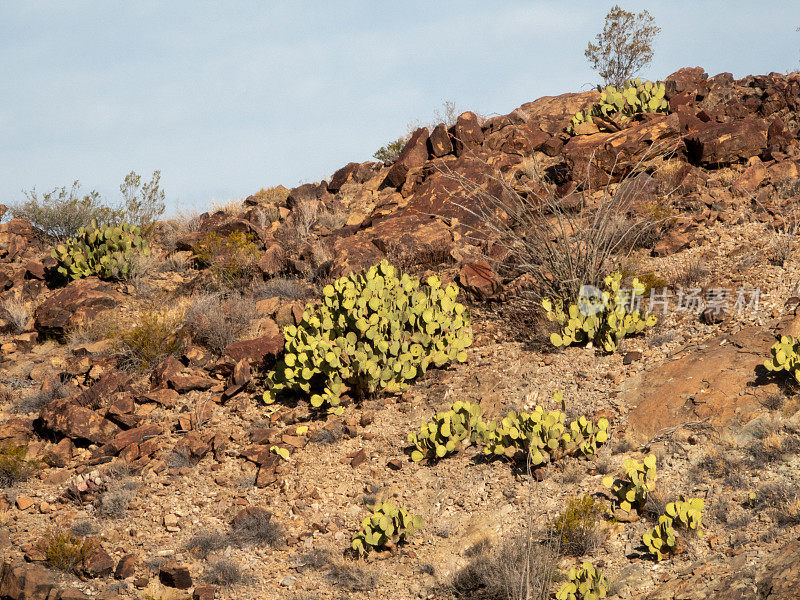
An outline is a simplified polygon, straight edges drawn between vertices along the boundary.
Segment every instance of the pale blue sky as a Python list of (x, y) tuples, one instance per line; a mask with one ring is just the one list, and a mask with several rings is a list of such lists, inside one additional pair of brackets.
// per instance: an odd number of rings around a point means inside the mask
[[(123, 176), (132, 169), (144, 175), (160, 168), (170, 207), (204, 209), (213, 200), (243, 197), (265, 186), (323, 179), (347, 162), (368, 160), (377, 147), (405, 132), (409, 121), (428, 121), (444, 99), (484, 114), (502, 114), (540, 96), (587, 89), (598, 82), (582, 55), (587, 42), (601, 29), (603, 17), (614, 1), (402, 1), (227, 1), (3, 0), (0, 13), (0, 203), (22, 199), (21, 189), (46, 189), (80, 180), (85, 190), (93, 188), (116, 200)], [(800, 15), (796, 1), (664, 0), (657, 2), (620, 2), (628, 10), (648, 9), (662, 28), (653, 64), (643, 75), (658, 79), (683, 66), (702, 66), (711, 74), (729, 70), (737, 76), (787, 70), (800, 64)]]

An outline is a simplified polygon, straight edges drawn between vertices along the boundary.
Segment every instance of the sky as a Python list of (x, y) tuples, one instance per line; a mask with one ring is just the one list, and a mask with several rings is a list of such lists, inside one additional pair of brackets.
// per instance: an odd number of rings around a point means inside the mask
[[(263, 187), (319, 181), (350, 161), (368, 161), (377, 148), (405, 133), (410, 122), (429, 123), (444, 101), (487, 116), (506, 113), (541, 96), (591, 89), (599, 80), (583, 56), (586, 45), (599, 31), (612, 2), (548, 0), (304, 1), (227, 1), (5, 0), (0, 5), (0, 203), (24, 201), (23, 190), (47, 191), (79, 180), (85, 192), (93, 188), (113, 202), (119, 199), (119, 184), (131, 169), (146, 176), (160, 169), (169, 212), (203, 210), (213, 203), (245, 197)], [(800, 65), (800, 14), (795, 0), (758, 3), (735, 0), (662, 1), (658, 2), (619, 2), (624, 10), (649, 10), (662, 30), (655, 44), (655, 58), (641, 76), (659, 80), (683, 66), (702, 66), (711, 75), (726, 71), (738, 76), (788, 71)]]

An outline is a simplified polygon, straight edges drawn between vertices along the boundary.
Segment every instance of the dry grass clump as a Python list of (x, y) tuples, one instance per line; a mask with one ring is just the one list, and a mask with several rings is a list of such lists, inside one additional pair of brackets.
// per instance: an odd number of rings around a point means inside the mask
[(227, 558), (220, 558), (208, 566), (203, 574), (203, 578), (206, 582), (223, 587), (227, 587), (238, 584), (242, 581), (243, 577), (241, 570), (238, 564)]
[(219, 293), (201, 294), (192, 298), (191, 302), (185, 316), (185, 323), (188, 327), (194, 340), (204, 345), (216, 353), (221, 354), (226, 346), (240, 339), (250, 328), (253, 322), (258, 315), (253, 299), (236, 292), (226, 294)]
[(363, 563), (345, 559), (326, 549), (316, 549), (300, 558), (305, 567), (325, 571), (325, 578), (337, 587), (348, 592), (369, 592), (376, 588), (380, 579), (379, 574), (374, 567)]
[(481, 545), (472, 556), (470, 561), (464, 568), (457, 572), (447, 587), (447, 591), (463, 600), (505, 600), (521, 598), (528, 600), (542, 600), (549, 598), (550, 590), (559, 570), (559, 555), (552, 540), (543, 544), (538, 543), (535, 538), (523, 533), (492, 547), (488, 545)]
[(285, 535), (283, 529), (276, 523), (271, 520), (271, 514), (267, 512), (257, 512), (248, 515), (236, 522), (233, 526), (230, 539), (239, 546), (264, 546), (277, 547), (284, 539)]
[(317, 297), (318, 293), (314, 287), (306, 281), (298, 278), (280, 277), (274, 277), (262, 282), (257, 282), (252, 288), (253, 299), (256, 301), (269, 298), (277, 297), (283, 300), (288, 300), (309, 299)]
[(31, 308), (30, 303), (11, 296), (4, 299), (0, 305), (0, 316), (11, 325), (14, 333), (22, 333), (27, 329), (31, 319)]
[(214, 531), (203, 531), (192, 536), (185, 546), (187, 550), (197, 555), (202, 559), (207, 558), (211, 553), (226, 547), (229, 543), (228, 537), (220, 532)]

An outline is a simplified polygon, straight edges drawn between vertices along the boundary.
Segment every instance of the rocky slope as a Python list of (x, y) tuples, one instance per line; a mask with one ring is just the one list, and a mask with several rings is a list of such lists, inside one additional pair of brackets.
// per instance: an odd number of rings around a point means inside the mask
[[(564, 132), (573, 114), (597, 101), (597, 92), (542, 98), (486, 122), (467, 112), (452, 126), (416, 130), (395, 164), (350, 163), (319, 184), (258, 192), (241, 203), (185, 223), (159, 224), (153, 262), (128, 282), (106, 282), (93, 278), (57, 284), (48, 242), (22, 218), (0, 224), (0, 449), (23, 448), (30, 477), (8, 477), (0, 501), (0, 599), (98, 598), (447, 598), (454, 579), (472, 561), (488, 564), (517, 533), (548, 523), (574, 498), (588, 493), (603, 503), (602, 475), (619, 472), (623, 460), (654, 452), (659, 462), (658, 504), (683, 495), (705, 499), (704, 537), (691, 538), (672, 559), (654, 563), (641, 551), (641, 536), (653, 523), (651, 513), (626, 523), (605, 516), (597, 522), (598, 540), (585, 554), (610, 577), (615, 597), (662, 599), (797, 598), (800, 594), (800, 499), (797, 495), (800, 404), (794, 387), (761, 371), (776, 332), (800, 332), (796, 318), (800, 263), (795, 256), (800, 114), (800, 76), (775, 74), (738, 79), (693, 68), (666, 78), (670, 114), (645, 115), (615, 133), (584, 125), (572, 136)], [(652, 197), (667, 197), (670, 218), (658, 237), (626, 259), (625, 267), (676, 293), (679, 288), (760, 290), (758, 309), (717, 311), (670, 310), (648, 334), (626, 340), (620, 352), (606, 356), (582, 347), (556, 352), (540, 342), (542, 328), (517, 297), (525, 277), (513, 281), (495, 265), (503, 253), (473, 213), (476, 188), (501, 197), (500, 179), (523, 196), (538, 184), (565, 201), (590, 202), (616, 189), (625, 175), (645, 160), (650, 166), (656, 149), (659, 168), (649, 170)], [(263, 376), (283, 349), (281, 327), (296, 322), (322, 282), (385, 258), (418, 274), (435, 271), (459, 283), (472, 306), (476, 339), (465, 364), (433, 372), (405, 393), (350, 403), (341, 417), (313, 415), (306, 404), (266, 407), (260, 400)], [(560, 460), (532, 477), (504, 461), (484, 461), (475, 447), (433, 465), (409, 461), (405, 439), (425, 419), (459, 399), (480, 402), (489, 418), (549, 400), (563, 390), (569, 414), (605, 415), (612, 420), (612, 441), (594, 461)], [(428, 525), (406, 545), (361, 563), (341, 556), (375, 497), (394, 498), (425, 518)], [(131, 371), (115, 345), (115, 332), (152, 311), (173, 311), (180, 350), (143, 371)], [(231, 309), (229, 287), (242, 284), (237, 264), (235, 280), (218, 281), (242, 255), (246, 263), (246, 326), (217, 344), (185, 318), (210, 296), (216, 303), (205, 314)], [(55, 572), (45, 544), (56, 532), (69, 532), (88, 543), (80, 564)], [(231, 260), (197, 262), (198, 249), (210, 239), (242, 239), (241, 247), (215, 246)], [(579, 563), (579, 556), (558, 558), (560, 570)], [(288, 462), (269, 450), (277, 446), (291, 453)], [(480, 588), (461, 596), (480, 599)]]

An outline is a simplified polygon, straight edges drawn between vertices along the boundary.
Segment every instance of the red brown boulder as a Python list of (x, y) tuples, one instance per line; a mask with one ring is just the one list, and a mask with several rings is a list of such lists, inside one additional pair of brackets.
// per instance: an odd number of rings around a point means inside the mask
[(44, 301), (34, 312), (35, 326), (40, 333), (46, 336), (62, 337), (69, 331), (85, 324), (103, 311), (112, 309), (119, 305), (123, 298), (114, 285), (92, 277), (71, 281), (67, 286)]
[(460, 114), (453, 128), (453, 144), (456, 156), (461, 156), (466, 152), (479, 150), (484, 140), (484, 133), (479, 123), (477, 115), (473, 112), (468, 111)]
[(389, 187), (400, 188), (405, 182), (409, 172), (411, 169), (422, 166), (428, 158), (427, 140), (428, 138), (428, 129), (424, 127), (414, 131), (403, 149), (400, 155), (387, 174), (382, 186)]

